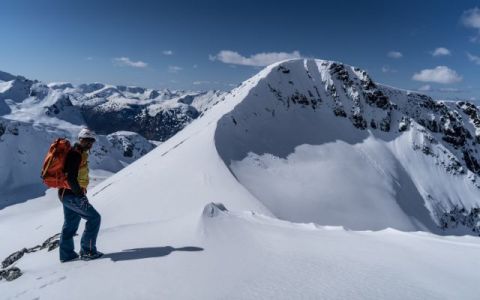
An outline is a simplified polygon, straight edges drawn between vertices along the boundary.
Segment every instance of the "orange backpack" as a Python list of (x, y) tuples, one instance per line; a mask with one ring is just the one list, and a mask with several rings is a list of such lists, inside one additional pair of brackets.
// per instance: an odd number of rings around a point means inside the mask
[(68, 153), (71, 149), (71, 144), (67, 139), (63, 138), (57, 138), (51, 145), (47, 154), (44, 160), (41, 175), (42, 180), (48, 187), (55, 188), (70, 188), (68, 183), (66, 174), (64, 171), (64, 166), (66, 157)]

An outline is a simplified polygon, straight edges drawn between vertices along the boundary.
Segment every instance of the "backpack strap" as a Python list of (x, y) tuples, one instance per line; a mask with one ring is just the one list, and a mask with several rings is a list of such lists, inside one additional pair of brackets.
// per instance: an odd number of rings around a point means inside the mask
[(65, 188), (62, 189), (61, 197), (60, 198), (61, 202), (63, 202), (63, 198), (65, 193)]

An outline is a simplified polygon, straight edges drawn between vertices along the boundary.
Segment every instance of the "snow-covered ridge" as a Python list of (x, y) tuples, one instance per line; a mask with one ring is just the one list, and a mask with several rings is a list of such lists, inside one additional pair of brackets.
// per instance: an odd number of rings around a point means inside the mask
[[(295, 60), (282, 63), (272, 68), (268, 75), (257, 83), (233, 111), (222, 117), (217, 128), (215, 140), (220, 155), (240, 181), (277, 216), (294, 221), (308, 221), (328, 225), (336, 224), (358, 229), (376, 229), (392, 227), (409, 230), (448, 228), (464, 225), (477, 233), (480, 233), (480, 186), (478, 177), (480, 170), (478, 149), (480, 117), (477, 106), (464, 101), (454, 102), (433, 101), (429, 96), (376, 85), (365, 71), (336, 62), (317, 60)], [(331, 207), (340, 213), (332, 214)]]

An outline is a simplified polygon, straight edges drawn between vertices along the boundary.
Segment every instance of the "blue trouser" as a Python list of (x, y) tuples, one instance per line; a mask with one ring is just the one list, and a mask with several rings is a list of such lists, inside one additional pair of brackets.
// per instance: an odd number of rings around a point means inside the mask
[(96, 246), (96, 241), (100, 226), (101, 220), (101, 216), (88, 201), (87, 197), (83, 196), (68, 195), (64, 195), (62, 200), (64, 215), (64, 223), (59, 244), (60, 260), (67, 260), (75, 256), (73, 238), (79, 226), (81, 218), (87, 220), (81, 240), (81, 252), (88, 253), (94, 253), (97, 251)]

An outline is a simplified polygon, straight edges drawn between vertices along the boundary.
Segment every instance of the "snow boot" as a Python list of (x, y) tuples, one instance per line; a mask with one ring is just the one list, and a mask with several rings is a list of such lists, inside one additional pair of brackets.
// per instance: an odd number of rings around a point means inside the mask
[(76, 260), (79, 256), (76, 252), (75, 255), (71, 257), (66, 259), (62, 259), (60, 260), (62, 264), (63, 263), (71, 261)]
[(82, 252), (81, 250), (80, 255), (80, 259), (86, 261), (97, 259), (103, 256), (103, 253), (99, 251), (93, 252)]

